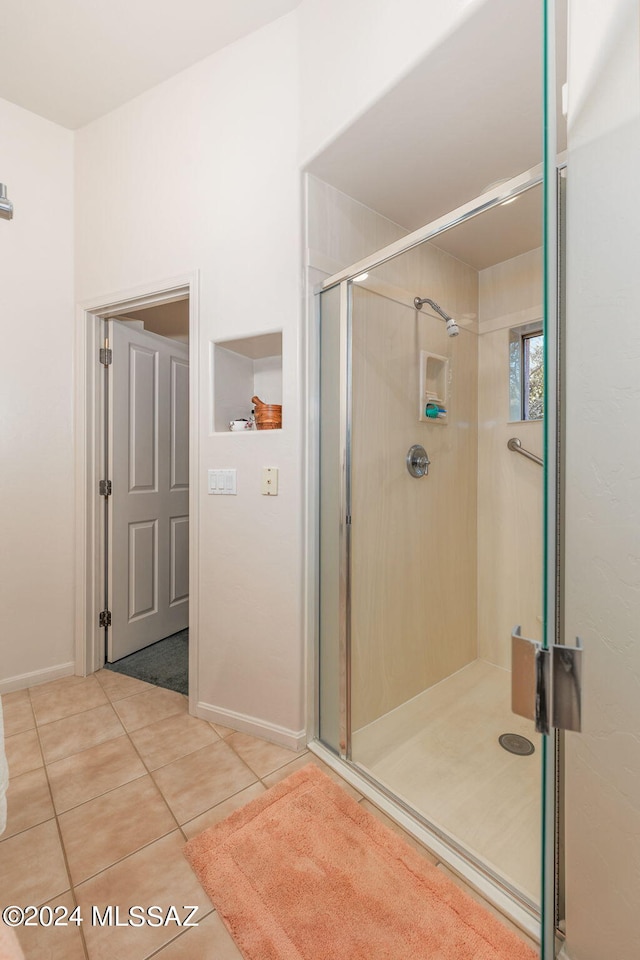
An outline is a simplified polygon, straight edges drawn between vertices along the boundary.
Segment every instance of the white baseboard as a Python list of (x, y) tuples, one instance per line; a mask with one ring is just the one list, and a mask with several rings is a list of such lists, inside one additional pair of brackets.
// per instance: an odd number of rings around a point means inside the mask
[(8, 678), (0, 681), (0, 695), (19, 690), (69, 676), (74, 675), (75, 671), (75, 662), (72, 661), (67, 663), (61, 664)]
[(196, 706), (196, 715), (200, 718), (274, 743), (298, 751), (305, 750), (307, 742), (306, 730), (294, 731), (257, 718), (237, 713), (202, 702), (198, 702)]

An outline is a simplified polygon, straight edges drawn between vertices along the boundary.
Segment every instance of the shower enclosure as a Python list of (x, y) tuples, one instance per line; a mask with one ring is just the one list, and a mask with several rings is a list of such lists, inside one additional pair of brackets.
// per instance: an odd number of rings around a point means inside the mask
[[(564, 646), (560, 553), (562, 549), (561, 284), (559, 229), (562, 221), (564, 163), (557, 151), (556, 107), (559, 102), (554, 25), (564, 23), (552, 0), (545, 0), (541, 72), (544, 83), (542, 152), (531, 149), (528, 163), (543, 162), (507, 180), (494, 181), (475, 198), (406, 235), (368, 206), (319, 181), (308, 190), (309, 250), (320, 252), (314, 265), (318, 308), (317, 632), (317, 701), (315, 750), (390, 814), (421, 837), (442, 862), (467, 879), (529, 931), (540, 934), (542, 960), (553, 960), (563, 915), (563, 729), (580, 729), (573, 717), (547, 719), (544, 706), (562, 707), (563, 665), (571, 676), (573, 652)], [(384, 237), (377, 252), (362, 258), (362, 239)], [(328, 276), (322, 254), (352, 265)], [(573, 710), (580, 702), (577, 683), (566, 701)], [(547, 670), (552, 674), (553, 699), (548, 699)], [(521, 664), (531, 671), (524, 683)]]
[[(459, 857), (499, 887), (532, 916), (539, 915), (543, 785), (550, 754), (533, 722), (511, 712), (511, 633), (517, 624), (528, 638), (543, 640), (544, 595), (542, 359), (544, 306), (541, 168), (516, 178), (324, 282), (320, 297), (319, 741)], [(526, 214), (535, 229), (513, 246), (510, 225)]]

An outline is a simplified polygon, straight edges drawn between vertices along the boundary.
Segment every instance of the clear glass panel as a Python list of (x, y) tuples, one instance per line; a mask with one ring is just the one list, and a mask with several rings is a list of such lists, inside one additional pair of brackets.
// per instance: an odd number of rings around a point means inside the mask
[[(525, 636), (542, 639), (542, 469), (508, 449), (507, 442), (514, 434), (536, 456), (542, 453), (542, 420), (516, 425), (510, 423), (510, 334), (515, 318), (542, 318), (541, 187), (536, 187), (512, 204), (496, 207), (377, 268), (352, 288), (351, 560), (351, 680), (352, 758), (466, 854), (532, 905), (540, 904), (541, 740), (532, 722), (512, 715), (510, 704), (510, 636), (517, 623)], [(415, 443), (424, 446), (430, 460), (428, 476), (416, 480), (407, 470), (407, 453)], [(450, 337), (443, 313), (455, 318), (460, 334)], [(511, 749), (534, 750), (521, 756), (500, 745), (504, 733)], [(528, 348), (531, 369), (536, 355), (534, 342)], [(414, 297), (432, 300), (415, 309)]]
[[(543, 320), (543, 262), (547, 289), (553, 290), (548, 247), (543, 252), (542, 189), (536, 189), (440, 235), (428, 244), (370, 271), (366, 280), (352, 284), (352, 313), (343, 296), (342, 347), (335, 342), (330, 355), (342, 354), (333, 387), (344, 437), (329, 418), (325, 468), (334, 490), (320, 490), (325, 520), (336, 521), (332, 531), (323, 530), (323, 569), (331, 585), (323, 598), (321, 697), (323, 739), (362, 766), (467, 856), (514, 890), (521, 900), (541, 907), (541, 795), (546, 797), (546, 832), (553, 870), (553, 794), (545, 793), (541, 759), (554, 760), (527, 723), (512, 716), (509, 705), (509, 638), (516, 623), (531, 639), (546, 640), (543, 621), (554, 601), (553, 569), (543, 570), (544, 475), (539, 465), (506, 447), (512, 436), (539, 458), (554, 445), (543, 450), (544, 413), (556, 412), (545, 369), (556, 348), (544, 329), (545, 363), (539, 364), (540, 340), (520, 341), (520, 368), (530, 371), (514, 417), (510, 400), (510, 330)], [(522, 4), (505, 16), (506, 3), (480, 3), (423, 62), (312, 161), (311, 248), (342, 264), (353, 262), (505, 180), (541, 163), (542, 74), (556, 97), (565, 74), (560, 63), (555, 80), (542, 56), (542, 13), (555, 20), (552, 0)], [(341, 529), (346, 481), (331, 444), (351, 453), (351, 525)], [(407, 450), (420, 442), (432, 460), (427, 478), (415, 479), (406, 471)], [(534, 755), (516, 756), (498, 745), (500, 733), (521, 733), (535, 745)], [(437, 85), (450, 63), (467, 63), (466, 51), (482, 49), (471, 71), (457, 70), (454, 84)], [(413, 297), (429, 298), (458, 320), (459, 336), (448, 338), (445, 321), (432, 303), (415, 310)], [(338, 571), (350, 539), (348, 598)], [(353, 365), (346, 356), (348, 322), (352, 324)], [(547, 180), (556, 157), (547, 138)], [(352, 377), (352, 410), (348, 409), (348, 377)], [(347, 601), (353, 606), (346, 628)]]
[(340, 538), (343, 516), (341, 500), (342, 480), (342, 457), (343, 453), (340, 381), (346, 371), (341, 370), (340, 325), (340, 288), (336, 287), (320, 295), (320, 416), (321, 420), (319, 497), (320, 501), (319, 556), (319, 732), (321, 741), (339, 753), (341, 712), (340, 695), (340, 679), (341, 673), (340, 640), (344, 626), (341, 610), (340, 563)]
[(640, 644), (638, 636), (640, 541), (639, 483), (640, 473), (640, 321), (638, 254), (640, 247), (640, 183), (637, 170), (640, 153), (640, 7), (629, 0), (612, 0), (597, 4), (575, 2), (571, 4), (567, 179), (566, 310), (566, 513), (565, 526), (566, 640), (572, 642), (577, 634), (584, 640), (584, 714), (581, 734), (566, 734), (567, 955), (573, 957), (638, 957), (640, 940), (640, 801)]

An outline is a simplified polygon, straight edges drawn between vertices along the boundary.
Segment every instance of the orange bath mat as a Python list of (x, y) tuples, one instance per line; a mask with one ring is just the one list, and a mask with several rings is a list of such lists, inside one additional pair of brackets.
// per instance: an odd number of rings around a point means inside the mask
[(391, 831), (371, 815), (311, 763), (217, 825), (189, 841), (185, 853), (210, 898), (247, 960), (536, 960), (536, 953)]

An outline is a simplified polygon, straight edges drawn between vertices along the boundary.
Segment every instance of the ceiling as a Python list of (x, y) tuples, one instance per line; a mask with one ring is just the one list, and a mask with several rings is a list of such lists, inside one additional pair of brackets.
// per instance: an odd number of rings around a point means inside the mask
[(189, 330), (189, 301), (187, 297), (183, 299), (159, 304), (122, 314), (118, 319), (139, 321), (143, 323), (146, 330), (168, 338), (188, 340)]
[(515, 200), (494, 207), (437, 236), (431, 243), (479, 271), (542, 246), (543, 214), (542, 186), (538, 185), (521, 194)]
[[(495, 181), (517, 175), (541, 160), (541, 20), (542, 0), (487, 0), (472, 7), (460, 26), (311, 162), (308, 171), (411, 231), (476, 197)], [(0, 96), (71, 129), (82, 126), (228, 44), (296, 8), (299, 0), (136, 0), (3, 0), (1, 7), (5, 42), (0, 64)], [(540, 244), (540, 202), (531, 195), (437, 238), (438, 245), (479, 269)], [(558, 49), (566, 48), (566, 0), (558, 0)], [(564, 62), (557, 63), (558, 90), (567, 72)], [(559, 130), (559, 149), (564, 149), (563, 130)]]
[[(536, 0), (490, 0), (474, 8), (469, 17), (404, 78), (327, 147), (307, 166), (310, 172), (411, 232), (480, 195), (491, 185), (532, 168), (542, 160), (542, 1)], [(541, 201), (538, 190), (437, 238), (436, 244), (479, 270), (541, 245)], [(558, 49), (565, 50), (566, 8), (559, 2)], [(566, 64), (559, 61), (558, 68), (558, 93), (566, 74)], [(564, 149), (564, 123), (559, 124), (559, 150)]]
[(200, 60), (294, 9), (301, 0), (107, 0), (3, 0), (1, 5), (3, 46), (0, 62), (0, 97), (73, 130), (117, 107)]

